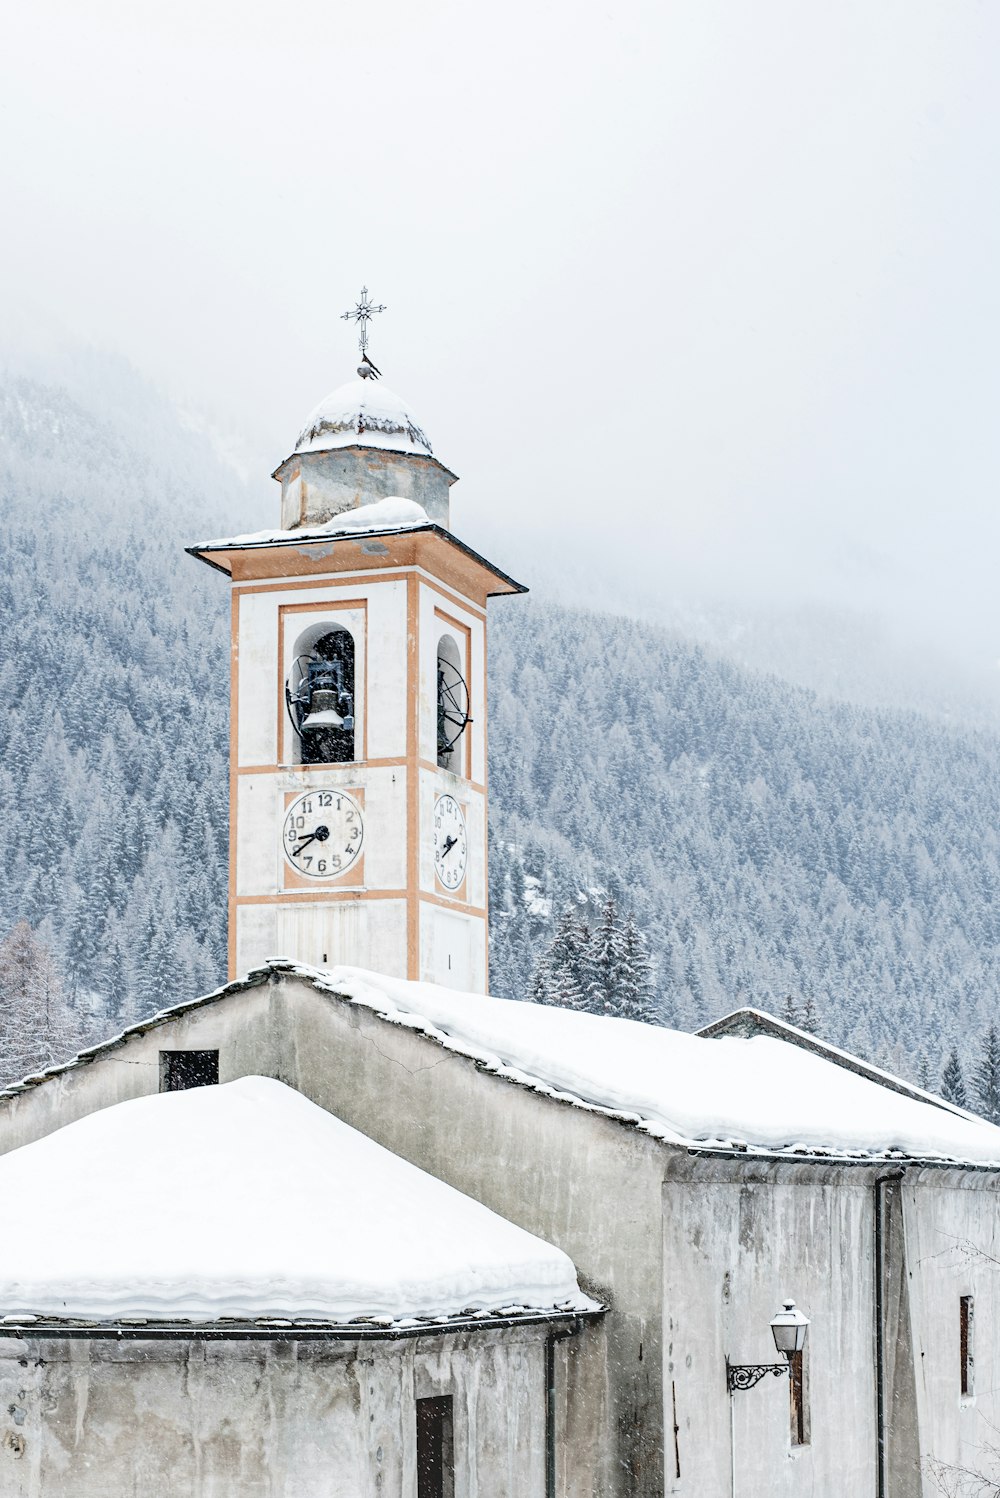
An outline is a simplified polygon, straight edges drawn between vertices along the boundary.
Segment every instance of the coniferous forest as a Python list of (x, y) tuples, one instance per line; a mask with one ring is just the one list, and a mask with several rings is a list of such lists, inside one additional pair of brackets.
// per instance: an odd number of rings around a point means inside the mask
[[(567, 609), (538, 598), (500, 602), (491, 639), (491, 987), (499, 994), (614, 1009), (690, 1029), (741, 1004), (805, 1018), (823, 1036), (923, 1083), (978, 1100), (1000, 1086), (1000, 1048), (989, 1040), (1000, 980), (1000, 743), (989, 731), (827, 700), (775, 678), (753, 673), (642, 621)], [(0, 1065), (6, 1078), (55, 1050), (212, 987), (224, 978), (228, 743), (228, 625), (226, 584), (182, 552), (193, 539), (262, 522), (261, 480), (250, 516), (247, 490), (202, 437), (183, 428), (163, 401), (118, 370), (117, 400), (103, 405), (55, 385), (15, 379), (0, 389), (0, 961)], [(39, 1032), (32, 1051), (22, 1033), (33, 1021)]]

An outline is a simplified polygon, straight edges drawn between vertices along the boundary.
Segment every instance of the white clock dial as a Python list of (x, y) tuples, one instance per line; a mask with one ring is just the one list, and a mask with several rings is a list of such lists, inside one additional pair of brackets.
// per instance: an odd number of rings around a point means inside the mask
[(345, 792), (332, 789), (315, 789), (298, 796), (287, 808), (283, 826), (282, 843), (285, 859), (299, 874), (318, 879), (331, 879), (341, 876), (355, 863), (362, 849), (364, 830), (363, 812), (357, 801)]
[(459, 888), (465, 878), (468, 852), (467, 826), (461, 806), (449, 793), (436, 798), (434, 812), (434, 858), (437, 877), (447, 890), (454, 891)]

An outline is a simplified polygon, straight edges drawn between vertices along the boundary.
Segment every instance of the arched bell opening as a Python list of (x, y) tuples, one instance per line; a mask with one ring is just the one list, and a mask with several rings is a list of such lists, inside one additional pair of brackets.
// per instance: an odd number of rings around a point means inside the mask
[(352, 762), (355, 758), (355, 642), (350, 630), (324, 621), (308, 629), (296, 641), (292, 666), (285, 687), (287, 709), (294, 732), (293, 757), (299, 763), (308, 764)]
[(462, 673), (462, 658), (457, 643), (451, 635), (445, 634), (439, 639), (437, 654), (437, 765), (461, 775), (461, 748), (463, 735), (472, 720), (469, 714), (469, 696), (468, 687)]

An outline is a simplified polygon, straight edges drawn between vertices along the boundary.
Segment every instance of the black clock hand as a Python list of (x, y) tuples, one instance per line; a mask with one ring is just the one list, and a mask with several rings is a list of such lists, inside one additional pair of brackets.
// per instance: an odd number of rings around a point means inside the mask
[(325, 841), (329, 838), (330, 834), (329, 828), (325, 825), (321, 825), (296, 848), (292, 852), (292, 857), (297, 857), (312, 841), (317, 840), (321, 842)]
[(450, 835), (445, 841), (442, 850), (442, 857), (446, 856), (457, 843), (458, 841), (456, 836)]

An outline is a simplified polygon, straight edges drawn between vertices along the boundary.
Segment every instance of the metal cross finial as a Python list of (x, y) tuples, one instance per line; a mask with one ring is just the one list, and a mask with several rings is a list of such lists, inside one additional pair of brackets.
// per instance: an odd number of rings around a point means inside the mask
[(373, 315), (387, 310), (384, 304), (374, 305), (370, 299), (369, 289), (365, 286), (362, 290), (359, 298), (354, 308), (342, 314), (342, 320), (354, 320), (360, 326), (359, 341), (359, 346), (363, 358), (367, 358), (368, 334), (368, 323)]

